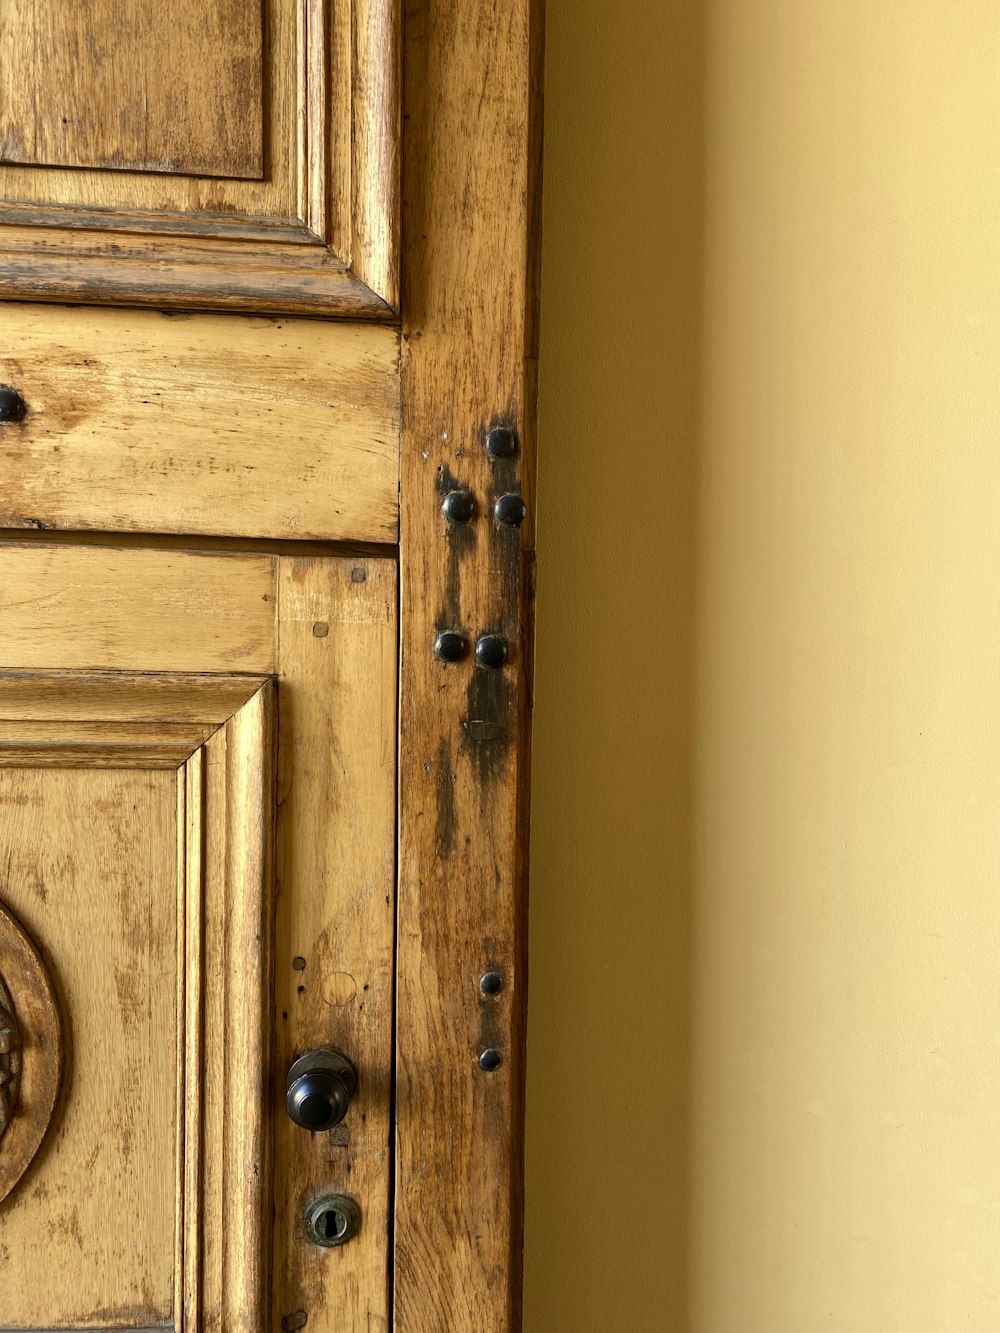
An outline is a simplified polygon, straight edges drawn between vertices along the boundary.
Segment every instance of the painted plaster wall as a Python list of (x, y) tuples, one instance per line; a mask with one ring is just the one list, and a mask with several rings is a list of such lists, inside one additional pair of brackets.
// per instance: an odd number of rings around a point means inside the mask
[(986, 0), (548, 0), (540, 432), (539, 569), (528, 1106), (526, 1333), (813, 1333), (993, 1333), (1000, 1324), (1000, 597), (1000, 20)]

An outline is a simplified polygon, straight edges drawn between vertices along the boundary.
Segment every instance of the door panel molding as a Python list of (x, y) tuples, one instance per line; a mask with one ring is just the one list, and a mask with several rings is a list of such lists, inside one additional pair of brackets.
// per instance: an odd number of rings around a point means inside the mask
[(182, 977), (183, 1051), (178, 1074), (178, 1125), (182, 1124), (183, 1230), (177, 1254), (175, 1313), (183, 1311), (183, 1329), (269, 1328), (271, 1222), (273, 1203), (272, 1160), (271, 1036), (276, 726), (276, 684), (270, 679), (190, 757), (179, 780), (179, 924), (178, 973)]
[[(174, 1316), (179, 1328), (266, 1328), (270, 1301), (271, 1199), (270, 1032), (272, 977), (274, 795), (276, 746), (276, 683), (270, 677), (152, 676), (45, 672), (0, 680), (0, 767), (131, 768), (172, 767), (178, 774), (177, 1118), (177, 1220)], [(171, 706), (184, 693), (183, 710), (209, 716), (207, 727), (173, 723)], [(151, 757), (146, 731), (159, 728), (167, 734), (166, 754)], [(35, 733), (41, 726), (50, 740), (41, 750)]]

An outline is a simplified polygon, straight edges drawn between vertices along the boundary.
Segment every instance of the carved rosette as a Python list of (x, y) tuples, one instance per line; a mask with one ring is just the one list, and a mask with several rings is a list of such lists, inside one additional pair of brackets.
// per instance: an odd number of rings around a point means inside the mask
[(2, 977), (0, 975), (0, 1138), (2, 1138), (16, 1111), (19, 1089), (21, 1062), (21, 1051), (20, 1034), (12, 1000)]
[(17, 1185), (39, 1150), (53, 1118), (61, 1085), (63, 1052), (60, 1020), (54, 990), (42, 957), (21, 924), (0, 905), (0, 1203)]

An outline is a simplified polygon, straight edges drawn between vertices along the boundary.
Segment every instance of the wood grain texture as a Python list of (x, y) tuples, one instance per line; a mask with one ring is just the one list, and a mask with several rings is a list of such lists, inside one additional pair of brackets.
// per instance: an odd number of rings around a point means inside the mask
[[(123, 672), (20, 671), (0, 673), (0, 722), (150, 724), (161, 726), (194, 724), (212, 731), (229, 719), (265, 681), (263, 676), (188, 673), (178, 674), (133, 675)], [(10, 727), (3, 727), (0, 736), (10, 736)]]
[[(122, 169), (40, 167), (18, 162), (0, 163), (0, 210), (5, 222), (15, 223), (20, 214), (27, 225), (45, 225), (41, 220), (70, 229), (100, 227), (124, 234), (138, 227), (152, 237), (165, 231), (191, 235), (220, 234), (231, 238), (235, 229), (256, 227), (258, 239), (297, 227), (300, 244), (305, 241), (299, 207), (299, 164), (297, 145), (304, 128), (300, 122), (300, 104), (304, 93), (299, 66), (303, 43), (310, 40), (301, 9), (312, 0), (267, 0), (261, 77), (265, 170), (261, 179), (241, 179)], [(111, 137), (118, 129), (106, 104), (98, 102), (88, 110), (103, 123), (86, 132), (98, 138)], [(70, 9), (86, 25), (85, 13), (96, 3), (107, 6), (115, 0), (89, 0), (88, 5), (63, 6), (51, 0), (55, 13)], [(163, 0), (159, 19), (168, 27), (181, 0)], [(118, 47), (136, 39), (115, 29), (104, 36), (110, 47)], [(59, 90), (46, 86), (39, 89), (39, 98), (57, 102)], [(94, 73), (82, 70), (80, 82), (97, 81)], [(196, 77), (203, 64), (199, 58), (190, 74)], [(206, 59), (226, 59), (224, 50)], [(247, 0), (247, 9), (259, 5), (260, 0)], [(33, 4), (36, 0), (15, 0), (19, 5)], [(66, 238), (50, 237), (56, 247)]]
[(269, 674), (274, 668), (275, 558), (267, 556), (227, 555), (93, 547), (3, 544), (0, 549), (0, 666), (4, 668), (99, 669), (164, 672), (242, 670)]
[(0, 526), (334, 539), (379, 542), (395, 541), (398, 533), (399, 386), (397, 331), (310, 321), (241, 320), (205, 315), (183, 319), (142, 312), (13, 304), (0, 309), (0, 381), (17, 387), (28, 407), (23, 419), (0, 426), (5, 463), (0, 483)]
[[(306, 1134), (281, 1115), (276, 1124), (276, 1206), (273, 1328), (334, 1328), (343, 1333), (376, 1333), (389, 1328), (389, 1247), (395, 843), (396, 565), (389, 559), (283, 558), (279, 575), (279, 634), (281, 745), (279, 758), (278, 903), (275, 1006), (279, 1072), (286, 1070), (296, 1056), (318, 1045), (332, 1045), (348, 1054), (358, 1069), (359, 1086), (344, 1123), (326, 1134)], [(364, 1221), (359, 1236), (340, 1249), (321, 1251), (307, 1240), (302, 1223), (307, 1199), (329, 1192), (345, 1193), (358, 1200)]]
[[(0, 899), (11, 908), (43, 952), (58, 993), (71, 1053), (60, 1116), (27, 1175), (0, 1208), (4, 1276), (0, 1289), (0, 1327), (134, 1327), (168, 1322), (172, 1312), (175, 1108), (170, 1092), (174, 1081), (176, 778), (172, 772), (46, 769), (0, 770)], [(39, 1266), (39, 1256), (52, 1255), (55, 1225), (59, 1261)]]
[[(260, 101), (265, 109), (262, 179), (213, 178), (204, 174), (166, 175), (157, 170), (85, 170), (0, 163), (0, 284), (9, 296), (29, 299), (66, 298), (104, 304), (135, 304), (385, 318), (398, 310), (399, 190), (399, 0), (271, 0), (267, 8), (263, 62), (264, 91), (246, 129), (256, 133)], [(202, 77), (206, 60), (197, 50), (214, 15), (226, 16), (236, 0), (213, 0), (208, 16), (189, 0), (165, 0), (153, 26), (175, 24), (169, 40), (196, 52), (192, 76)], [(207, 85), (187, 100), (175, 134), (188, 141), (211, 143), (218, 109), (235, 95), (230, 88)], [(88, 72), (80, 93), (97, 124), (86, 133), (99, 142), (119, 140), (123, 131), (95, 72)], [(250, 61), (256, 0), (236, 6), (249, 41), (230, 49), (235, 63)], [(219, 136), (216, 157), (240, 158), (239, 127), (235, 144)], [(52, 0), (16, 0), (15, 8), (43, 6), (62, 16), (65, 7)], [(107, 43), (149, 42), (141, 30), (128, 39), (113, 29)], [(100, 9), (137, 5), (139, 0), (98, 0)], [(169, 66), (164, 88), (173, 97), (177, 70)], [(254, 88), (240, 85), (239, 104), (253, 102)], [(45, 110), (63, 131), (62, 114), (47, 104)], [(224, 61), (230, 46), (223, 40), (213, 58)]]
[(85, 5), (67, 5), (61, 0), (8, 0), (0, 10), (0, 161), (67, 167), (95, 167), (260, 179), (263, 173), (263, 32), (261, 0), (177, 0), (153, 5), (146, 0), (93, 0)]
[(31, 767), (48, 765), (62, 767), (129, 767), (177, 769), (198, 745), (208, 739), (212, 729), (191, 724), (151, 723), (70, 723), (32, 722), (6, 722), (0, 742), (0, 767)]
[[(405, 8), (403, 403), (401, 546), (402, 604), (395, 1317), (405, 1333), (486, 1333), (519, 1328), (525, 976), (525, 914), (531, 645), (538, 112), (541, 39), (538, 0), (409, 0)], [(509, 641), (509, 660), (501, 671), (437, 663), (431, 651), (436, 628), (501, 632)], [(469, 528), (448, 532), (440, 514), (441, 491), (459, 483), (473, 490), (481, 516)], [(529, 511), (521, 531), (495, 526), (490, 516), (497, 493), (520, 489)], [(483, 451), (484, 432), (495, 423), (515, 428), (521, 447), (513, 458), (493, 461)], [(495, 999), (480, 994), (478, 979), (488, 967), (501, 972), (504, 990)], [(482, 1072), (477, 1059), (484, 1048), (499, 1050), (503, 1063), (495, 1073)]]

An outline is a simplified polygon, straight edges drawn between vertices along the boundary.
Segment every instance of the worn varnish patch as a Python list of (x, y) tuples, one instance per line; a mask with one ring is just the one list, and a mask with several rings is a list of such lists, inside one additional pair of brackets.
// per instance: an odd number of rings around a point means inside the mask
[(456, 838), (455, 786), (457, 775), (452, 766), (451, 750), (448, 741), (442, 737), (439, 745), (437, 763), (437, 792), (435, 838), (438, 855), (443, 858), (448, 858), (454, 850)]

